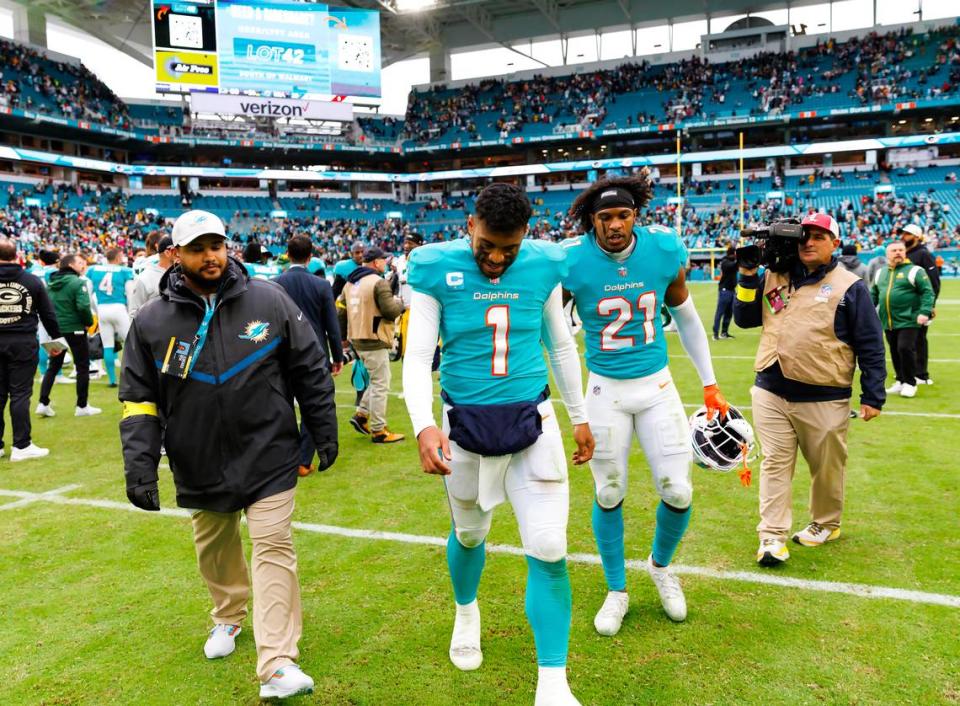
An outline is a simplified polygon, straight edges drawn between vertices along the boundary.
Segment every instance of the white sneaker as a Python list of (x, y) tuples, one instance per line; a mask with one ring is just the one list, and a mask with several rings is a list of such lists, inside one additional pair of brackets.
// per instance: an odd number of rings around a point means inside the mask
[(88, 404), (86, 407), (76, 407), (75, 412), (75, 416), (79, 417), (86, 416), (92, 416), (101, 414), (102, 410), (99, 408), (94, 407)]
[(900, 393), (903, 388), (903, 384), (898, 381), (891, 386), (885, 389), (887, 394), (896, 394)]
[(312, 678), (306, 674), (296, 664), (288, 664), (275, 671), (266, 683), (261, 683), (259, 695), (261, 699), (267, 699), (274, 698), (281, 699), (289, 697), (309, 694), (313, 692), (314, 682)]
[(776, 539), (762, 539), (756, 555), (758, 564), (769, 567), (781, 565), (789, 559), (789, 551), (784, 542)]
[(567, 682), (566, 673), (566, 667), (540, 667), (538, 671), (538, 679), (535, 698), (535, 706), (582, 706), (572, 693)]
[(679, 581), (673, 573), (669, 571), (669, 567), (656, 567), (650, 555), (647, 561), (648, 572), (657, 588), (664, 611), (670, 619), (676, 622), (683, 622), (687, 616), (687, 609), (684, 595)]
[(217, 624), (211, 630), (203, 648), (205, 656), (209, 659), (216, 659), (225, 657), (233, 653), (235, 649), (235, 640), (242, 630), (238, 625), (224, 624)]
[(481, 666), (483, 657), (480, 644), (481, 628), (480, 614), (477, 599), (466, 605), (456, 605), (456, 617), (449, 650), (449, 656), (452, 663), (459, 669), (465, 671), (475, 670)]
[(54, 410), (51, 405), (45, 405), (41, 403), (38, 403), (35, 412), (38, 416), (45, 417), (55, 417), (56, 415)]
[(11, 462), (15, 462), (37, 458), (46, 457), (49, 453), (49, 449), (39, 447), (32, 443), (30, 445), (22, 449), (14, 447), (11, 451)]
[(598, 633), (605, 636), (614, 636), (619, 632), (623, 619), (628, 611), (629, 603), (628, 594), (624, 591), (609, 591), (604, 602), (595, 617), (594, 624)]
[(917, 390), (916, 385), (903, 384), (899, 393), (901, 397), (912, 398), (916, 396)]
[(839, 537), (841, 532), (839, 527), (832, 529), (827, 528), (816, 522), (811, 522), (808, 526), (793, 535), (792, 540), (796, 543), (804, 546), (811, 547), (819, 546), (831, 541), (835, 540)]
[(76, 382), (75, 377), (70, 377), (62, 375), (58, 375), (55, 379), (55, 383), (62, 384), (75, 384)]

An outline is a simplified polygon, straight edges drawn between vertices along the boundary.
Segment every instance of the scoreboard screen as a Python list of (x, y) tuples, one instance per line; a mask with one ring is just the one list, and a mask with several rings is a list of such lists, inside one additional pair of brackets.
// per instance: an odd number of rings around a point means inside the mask
[(377, 97), (381, 95), (380, 72), (381, 65), (379, 14), (375, 11), (275, 0), (185, 0), (181, 2), (164, 2), (153, 0), (154, 53), (158, 92), (201, 91), (318, 98), (339, 95)]

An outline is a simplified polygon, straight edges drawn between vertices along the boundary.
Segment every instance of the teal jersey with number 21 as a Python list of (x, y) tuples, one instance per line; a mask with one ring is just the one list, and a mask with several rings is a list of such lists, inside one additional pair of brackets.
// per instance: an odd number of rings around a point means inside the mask
[(545, 302), (566, 273), (564, 253), (558, 245), (544, 241), (524, 240), (515, 261), (500, 278), (492, 280), (483, 275), (476, 264), (468, 239), (417, 247), (409, 256), (408, 282), (414, 290), (431, 296), (440, 303), (440, 336), (443, 344), (440, 372), (441, 387), (456, 404), (503, 404), (534, 401), (547, 385), (548, 376), (541, 343)]
[(660, 314), (666, 290), (686, 264), (689, 252), (674, 229), (658, 225), (633, 228), (637, 245), (625, 262), (618, 262), (600, 249), (594, 236), (589, 234), (564, 241), (563, 247), (567, 256), (568, 273), (563, 282), (564, 288), (573, 294), (585, 335), (586, 361), (589, 370), (603, 376), (618, 379), (634, 379), (656, 373), (668, 365), (667, 347)]
[(127, 304), (126, 284), (134, 279), (134, 274), (132, 269), (124, 266), (107, 264), (91, 266), (88, 270), (86, 276), (92, 281), (98, 304)]

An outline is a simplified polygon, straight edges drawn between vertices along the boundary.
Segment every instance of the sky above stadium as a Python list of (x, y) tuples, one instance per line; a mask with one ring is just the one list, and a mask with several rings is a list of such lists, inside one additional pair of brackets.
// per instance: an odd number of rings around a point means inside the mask
[[(48, 14), (47, 39), (50, 50), (78, 57), (120, 97), (137, 99), (163, 99), (154, 90), (154, 70)], [(563, 56), (559, 39), (516, 42), (512, 48), (497, 47), (455, 52), (451, 55), (451, 80), (505, 75), (513, 72), (563, 65)], [(790, 15), (791, 25), (805, 24), (807, 34), (838, 32), (862, 28), (869, 24), (873, 11), (873, 0), (844, 0), (836, 3), (816, 5), (794, 8)], [(394, 115), (405, 114), (410, 87), (429, 82), (429, 61), (425, 56), (394, 63), (383, 70), (382, 84), (384, 92), (381, 112)], [(707, 31), (706, 19), (674, 24), (672, 30), (666, 25), (636, 29), (637, 55), (693, 50)], [(567, 63), (573, 65), (632, 56), (632, 30), (622, 28), (569, 39)], [(881, 26), (916, 21), (917, 0), (877, 0), (877, 21)], [(924, 20), (957, 15), (957, 0), (923, 0)], [(13, 16), (11, 10), (0, 5), (0, 36), (13, 37)], [(754, 13), (778, 25), (787, 23), (787, 10)], [(711, 31), (720, 31), (743, 15), (713, 18)]]

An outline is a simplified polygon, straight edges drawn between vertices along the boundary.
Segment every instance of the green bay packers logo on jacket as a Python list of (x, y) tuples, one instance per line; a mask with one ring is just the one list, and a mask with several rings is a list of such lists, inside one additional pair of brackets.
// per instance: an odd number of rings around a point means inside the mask
[(243, 335), (241, 333), (238, 337), (243, 340), (248, 340), (255, 343), (260, 343), (268, 339), (270, 322), (263, 322), (258, 320), (254, 320), (246, 324)]

